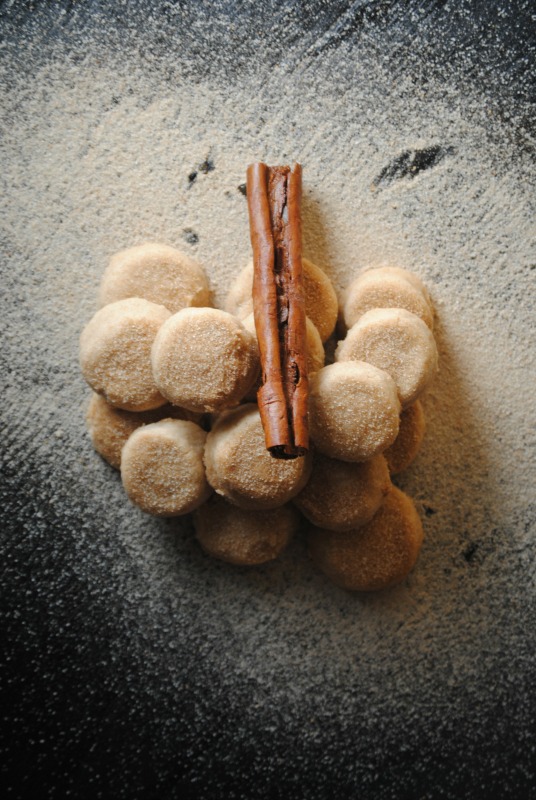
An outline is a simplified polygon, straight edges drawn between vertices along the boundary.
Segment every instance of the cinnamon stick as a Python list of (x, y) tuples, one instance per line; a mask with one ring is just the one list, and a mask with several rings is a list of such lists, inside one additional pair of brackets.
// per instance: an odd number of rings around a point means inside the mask
[(249, 165), (247, 172), (247, 194), (254, 265), (253, 298), (255, 323), (260, 353), (262, 372), (262, 384), (257, 396), (267, 448), (275, 458), (295, 458), (306, 454), (308, 447), (308, 425), (307, 421), (308, 395), (306, 328), (301, 249), (301, 165), (270, 167), (263, 163)]

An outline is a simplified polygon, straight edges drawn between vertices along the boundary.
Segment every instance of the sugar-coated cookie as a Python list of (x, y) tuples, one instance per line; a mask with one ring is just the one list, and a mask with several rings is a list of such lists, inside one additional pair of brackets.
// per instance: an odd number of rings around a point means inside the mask
[(152, 366), (155, 383), (163, 396), (176, 405), (197, 412), (216, 412), (238, 404), (253, 385), (259, 372), (258, 351), (255, 337), (232, 315), (220, 310), (209, 308), (191, 308), (182, 310), (168, 319), (156, 336), (152, 350)]
[(173, 247), (156, 243), (146, 243), (141, 245), (122, 250), (113, 255), (102, 277), (99, 295), (100, 304), (104, 305), (130, 297), (140, 297), (166, 307), (170, 312), (174, 313), (186, 307), (198, 307), (210, 305), (210, 292), (206, 276), (202, 268), (195, 260)]
[(358, 591), (373, 591), (387, 588), (403, 580), (414, 566), (422, 544), (423, 532), (421, 521), (412, 500), (394, 486), (386, 497), (378, 512), (369, 523), (355, 531), (343, 533), (314, 528), (309, 533), (308, 541), (310, 553), (315, 564), (336, 584), (344, 589)]
[(208, 436), (205, 451), (205, 462), (208, 480), (214, 489), (232, 503), (242, 508), (255, 510), (276, 508), (286, 503), (300, 491), (308, 480), (311, 469), (311, 453), (304, 457), (288, 460), (274, 458), (266, 449), (265, 436), (258, 408), (253, 404), (246, 404), (223, 414), (217, 421)]
[(158, 390), (153, 377), (151, 365), (151, 348), (161, 326), (170, 316), (170, 312), (164, 307), (140, 298), (129, 298), (105, 306), (97, 312), (83, 330), (80, 339), (80, 366), (85, 379), (94, 391), (104, 396), (109, 403), (124, 410), (139, 411), (153, 409), (165, 404), (166, 400)]
[(203, 549), (210, 555), (224, 561), (238, 565), (256, 565), (275, 559), (285, 548), (299, 525), (299, 515), (293, 507), (288, 504), (275, 509), (259, 511), (246, 510), (231, 504), (215, 492), (209, 500), (194, 512), (194, 524), (197, 538)]
[(380, 453), (393, 443), (398, 433), (400, 408), (396, 385), (388, 373), (370, 364), (353, 360), (328, 365), (310, 377), (309, 420), (310, 436), (319, 451), (332, 458), (348, 461), (365, 461)]
[(159, 516), (177, 516), (191, 512), (208, 499), (212, 491), (206, 479), (203, 461), (203, 452), (207, 433), (193, 422), (168, 419), (140, 427), (132, 433), (122, 450), (121, 463), (121, 476), (124, 488), (131, 501), (145, 512)]
[(386, 461), (382, 455), (378, 455), (368, 461), (362, 462), (346, 462), (330, 458), (315, 452), (312, 472), (308, 482), (302, 491), (292, 501), (306, 518), (316, 526), (337, 531), (353, 530), (367, 523), (375, 514), (392, 486)]

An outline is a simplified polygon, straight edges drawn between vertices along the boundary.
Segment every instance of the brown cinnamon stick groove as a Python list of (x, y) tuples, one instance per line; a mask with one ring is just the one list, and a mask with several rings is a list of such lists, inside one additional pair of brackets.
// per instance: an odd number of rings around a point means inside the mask
[(262, 372), (262, 385), (257, 396), (267, 447), (273, 456), (281, 458), (293, 458), (304, 455), (308, 448), (308, 390), (305, 305), (304, 300), (301, 247), (301, 165), (270, 167), (263, 163), (249, 165), (247, 172), (247, 194), (254, 265), (253, 298), (255, 323), (260, 353)]

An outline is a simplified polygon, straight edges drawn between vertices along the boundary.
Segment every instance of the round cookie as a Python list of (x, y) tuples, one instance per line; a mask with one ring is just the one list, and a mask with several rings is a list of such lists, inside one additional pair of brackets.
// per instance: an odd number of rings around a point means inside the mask
[(299, 514), (288, 504), (272, 510), (256, 511), (242, 509), (229, 503), (217, 494), (213, 494), (209, 500), (194, 512), (193, 520), (197, 538), (205, 552), (221, 560), (237, 565), (256, 565), (275, 559), (284, 549), (299, 526)]
[(303, 267), (303, 282), (305, 298), (305, 310), (307, 315), (316, 327), (323, 342), (329, 338), (335, 329), (338, 313), (338, 301), (336, 293), (330, 279), (322, 269), (304, 257), (302, 261)]
[(253, 404), (245, 404), (222, 415), (216, 422), (207, 438), (205, 453), (205, 463), (208, 481), (214, 489), (232, 503), (242, 508), (254, 510), (269, 509), (284, 505), (302, 489), (310, 475), (312, 460), (311, 455), (290, 460), (274, 458), (266, 449), (265, 436), (258, 408)]
[(152, 364), (155, 383), (163, 396), (176, 405), (198, 413), (213, 412), (238, 404), (257, 379), (259, 368), (257, 347), (255, 339), (234, 316), (223, 311), (210, 308), (191, 308), (182, 310), (168, 319), (156, 336), (152, 350)]
[[(336, 293), (330, 280), (323, 270), (307, 259), (303, 258), (302, 263), (306, 313), (316, 327), (323, 343), (329, 338), (335, 328), (338, 312), (338, 303)], [(227, 297), (225, 305), (226, 310), (242, 320), (253, 312), (252, 288), (253, 284), (253, 264), (249, 263), (238, 276), (231, 288)]]
[(131, 501), (145, 512), (159, 516), (177, 516), (189, 513), (206, 501), (212, 492), (206, 478), (203, 463), (203, 452), (207, 433), (193, 422), (166, 419), (139, 428), (132, 433), (122, 450), (121, 463), (121, 476), (124, 488)]
[(253, 263), (249, 262), (239, 273), (231, 286), (226, 298), (224, 305), (225, 310), (237, 317), (241, 321), (253, 313), (253, 300), (252, 296), (253, 280)]
[(335, 355), (337, 362), (358, 361), (365, 361), (389, 373), (396, 383), (401, 403), (404, 408), (413, 403), (431, 381), (437, 369), (438, 355), (435, 340), (430, 330), (420, 318), (405, 309), (395, 308), (379, 308), (366, 312), (349, 331), (345, 339), (338, 345)]
[(422, 319), (431, 330), (433, 326), (433, 317), (432, 310), (426, 296), (420, 288), (421, 282), (415, 276), (395, 268), (381, 268), (369, 270), (361, 274), (350, 284), (345, 293), (342, 308), (344, 320), (347, 328), (351, 328), (366, 312), (376, 308), (403, 308), (413, 313)]
[(141, 412), (131, 412), (113, 407), (100, 395), (93, 393), (86, 416), (87, 425), (94, 448), (112, 467), (119, 469), (121, 461), (121, 450), (131, 434), (139, 427), (167, 418), (188, 420), (199, 423), (201, 416), (180, 408), (167, 404), (151, 411)]
[(319, 451), (332, 458), (351, 462), (368, 460), (384, 450), (394, 442), (398, 433), (400, 406), (395, 382), (386, 372), (364, 362), (349, 361), (328, 365), (312, 376), (310, 381), (309, 416), (310, 436)]
[(367, 523), (374, 515), (392, 486), (386, 461), (382, 455), (378, 455), (368, 461), (351, 463), (337, 460), (315, 453), (311, 476), (305, 488), (292, 501), (309, 521), (318, 527), (336, 531), (344, 531), (353, 530)]
[(373, 591), (387, 588), (402, 581), (412, 569), (418, 556), (423, 538), (422, 524), (412, 500), (397, 488), (393, 486), (377, 513), (370, 522), (358, 530), (344, 533), (325, 530), (318, 528), (311, 530), (308, 537), (309, 549), (313, 562), (337, 585), (350, 591)]
[(411, 284), (418, 292), (419, 290), (433, 311), (430, 295), (426, 286), (420, 277), (410, 271), (400, 267), (387, 266), (388, 267), (367, 268), (360, 273), (362, 275), (374, 271), (377, 277), (388, 276), (396, 276), (405, 280)]
[(206, 276), (198, 263), (183, 253), (169, 246), (156, 243), (148, 243), (125, 249), (113, 255), (102, 277), (99, 295), (100, 304), (104, 305), (130, 297), (140, 297), (164, 306), (173, 313), (187, 307), (197, 307), (210, 305), (210, 292)]
[(153, 378), (151, 364), (151, 349), (155, 338), (161, 326), (170, 316), (170, 312), (164, 307), (140, 298), (130, 298), (107, 305), (98, 311), (83, 330), (80, 339), (80, 366), (85, 379), (94, 391), (104, 396), (111, 405), (130, 411), (144, 411), (164, 405), (166, 401), (157, 388)]
[(390, 472), (393, 476), (408, 468), (412, 463), (419, 451), (424, 437), (425, 429), (425, 417), (421, 402), (417, 401), (402, 411), (400, 418), (399, 433), (394, 443), (383, 452)]

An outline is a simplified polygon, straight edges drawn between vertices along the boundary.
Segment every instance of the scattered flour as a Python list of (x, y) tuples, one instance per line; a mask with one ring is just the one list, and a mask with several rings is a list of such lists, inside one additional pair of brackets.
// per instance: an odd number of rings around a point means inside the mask
[[(123, 55), (91, 40), (76, 60), (65, 56), (58, 42), (32, 78), (2, 65), (2, 264), (4, 299), (0, 322), (6, 464), (25, 475), (25, 458), (32, 467), (28, 484), (56, 514), (64, 536), (76, 535), (77, 570), (91, 583), (92, 559), (101, 550), (113, 560), (114, 592), (127, 599), (122, 612), (126, 647), (143, 655), (147, 695), (161, 698), (165, 686), (183, 685), (174, 664), (160, 655), (168, 645), (190, 650), (220, 680), (220, 692), (240, 711), (243, 728), (269, 733), (285, 726), (316, 746), (337, 726), (342, 741), (348, 742), (356, 725), (373, 740), (387, 719), (433, 733), (441, 721), (452, 731), (474, 703), (475, 726), (493, 716), (492, 674), (505, 674), (512, 650), (521, 655), (511, 668), (522, 676), (525, 654), (533, 652), (535, 587), (533, 483), (535, 356), (533, 304), (534, 228), (527, 156), (509, 159), (513, 146), (502, 133), (504, 124), (476, 93), (433, 79), (421, 90), (402, 71), (393, 76), (387, 63), (358, 58), (352, 49), (325, 50), (322, 62), (276, 63), (269, 81), (266, 68), (224, 81), (192, 79), (174, 63), (173, 83), (131, 51)], [(361, 598), (336, 589), (313, 568), (299, 539), (276, 563), (245, 572), (205, 557), (187, 524), (148, 519), (127, 503), (118, 478), (93, 451), (83, 421), (89, 394), (78, 369), (78, 335), (95, 310), (100, 277), (114, 251), (153, 240), (180, 248), (203, 264), (220, 308), (231, 284), (250, 256), (246, 201), (240, 189), (248, 162), (261, 159), (273, 164), (298, 159), (304, 168), (304, 254), (326, 270), (340, 293), (362, 266), (397, 265), (415, 271), (427, 284), (435, 309), (440, 373), (424, 398), (427, 431), (422, 453), (397, 484), (415, 498), (424, 521), (425, 541), (416, 569), (404, 584), (387, 593)], [(449, 151), (433, 168), (389, 182), (375, 180), (397, 155), (440, 145)], [(37, 521), (26, 533), (42, 548), (58, 534), (54, 528), (42, 531)]]

